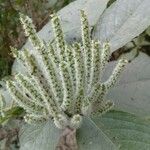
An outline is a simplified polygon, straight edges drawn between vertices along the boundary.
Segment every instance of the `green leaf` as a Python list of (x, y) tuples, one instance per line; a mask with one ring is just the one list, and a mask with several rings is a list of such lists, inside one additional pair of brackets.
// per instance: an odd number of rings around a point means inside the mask
[[(146, 150), (150, 149), (150, 122), (146, 120), (142, 119), (131, 114), (119, 111), (111, 111), (101, 117), (95, 117), (91, 119), (87, 118), (84, 118), (83, 123), (81, 127), (77, 132), (77, 140), (79, 148), (79, 150), (118, 150)], [(20, 142), (21, 142), (21, 146), (20, 150), (55, 150), (60, 134), (60, 133), (59, 129), (56, 129), (51, 121), (49, 121), (49, 122), (37, 125), (32, 126), (30, 125), (26, 125), (23, 129), (20, 134), (21, 135)]]
[[(34, 150), (55, 150), (56, 144), (57, 146), (58, 141), (61, 131), (55, 127), (52, 121), (48, 121), (50, 122), (40, 124), (38, 125), (25, 125), (21, 131), (20, 134), (20, 140), (21, 146), (20, 150), (29, 150), (27, 149)], [(95, 125), (95, 124), (91, 119), (85, 118), (84, 119), (82, 126), (77, 132), (77, 141), (79, 146), (79, 150), (92, 150), (90, 149), (99, 150), (116, 150), (116, 147), (108, 137), (103, 133), (99, 127)]]
[(119, 48), (123, 46), (141, 33), (150, 25), (150, 1), (148, 0), (118, 0), (115, 2), (107, 9), (106, 10), (100, 18), (95, 31), (93, 35), (101, 41), (106, 41), (110, 42), (112, 52)]
[(0, 124), (4, 123), (4, 122), (9, 120), (10, 119), (20, 116), (24, 111), (22, 108), (18, 107), (14, 107), (12, 108), (11, 108), (6, 111), (4, 111), (4, 117), (0, 116)]
[(112, 142), (103, 132), (100, 127), (95, 124), (91, 119), (86, 118), (85, 117), (82, 125), (80, 129), (78, 130), (77, 135), (77, 139), (79, 147), (79, 150), (93, 150), (91, 149), (96, 150), (117, 150), (117, 147)]
[[(20, 150), (29, 150), (27, 149), (34, 150), (55, 150), (60, 134), (60, 130), (56, 128), (52, 122), (50, 120), (49, 122), (40, 124), (38, 125), (27, 125), (26, 123), (25, 127), (24, 125), (20, 133), (20, 140), (21, 146)], [(77, 132), (77, 141), (79, 146), (79, 150), (90, 150), (94, 148), (94, 150), (117, 150), (116, 146), (115, 146), (109, 138), (103, 133), (99, 127), (95, 125), (95, 124), (91, 119), (85, 118), (84, 119), (82, 126)]]
[(47, 123), (43, 123), (36, 125), (27, 125), (26, 123), (25, 127), (24, 125), (20, 133), (20, 143), (21, 145), (20, 150), (55, 150), (55, 148), (57, 144), (60, 134), (59, 129), (57, 129), (54, 125), (52, 121), (48, 121)]
[(116, 145), (119, 145), (119, 150), (149, 150), (150, 148), (150, 121), (143, 119), (140, 118), (128, 113), (119, 111), (111, 111), (101, 117), (96, 117), (92, 119), (99, 128), (107, 134)]

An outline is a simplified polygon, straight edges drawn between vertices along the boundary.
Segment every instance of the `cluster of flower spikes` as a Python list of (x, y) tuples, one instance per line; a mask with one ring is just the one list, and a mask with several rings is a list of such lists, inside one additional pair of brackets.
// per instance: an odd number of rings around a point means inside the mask
[[(105, 100), (105, 96), (110, 88), (114, 86), (124, 68), (127, 63), (126, 59), (120, 59), (112, 74), (106, 82), (101, 83), (101, 79), (102, 73), (110, 57), (110, 48), (108, 43), (101, 44), (99, 41), (91, 40), (88, 20), (86, 14), (82, 10), (80, 11), (81, 21), (82, 43), (67, 44), (64, 38), (60, 20), (57, 14), (53, 14), (51, 20), (55, 36), (54, 45), (50, 42), (47, 43), (40, 39), (36, 33), (35, 27), (30, 18), (21, 14), (20, 19), (26, 34), (29, 38), (35, 48), (34, 52), (37, 55), (33, 55), (30, 50), (26, 49), (22, 51), (18, 51), (14, 48), (11, 49), (13, 53), (25, 66), (28, 73), (27, 75), (19, 74), (15, 75), (13, 80), (7, 82), (7, 88), (10, 94), (17, 104), (26, 110), (25, 121), (29, 123), (37, 123), (52, 119), (58, 128), (64, 128), (67, 126), (74, 128), (79, 128), (82, 121), (83, 116), (92, 115), (97, 113), (102, 114), (110, 110), (113, 106), (113, 101)], [(94, 104), (98, 105), (97, 109), (92, 109)]]

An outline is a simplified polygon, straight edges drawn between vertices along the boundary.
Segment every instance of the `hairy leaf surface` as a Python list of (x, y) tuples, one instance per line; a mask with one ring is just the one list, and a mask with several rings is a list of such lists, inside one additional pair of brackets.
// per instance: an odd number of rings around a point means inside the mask
[[(138, 57), (133, 60), (130, 64), (128, 64), (126, 68), (122, 74), (122, 76), (120, 80), (116, 86), (112, 89), (109, 92), (107, 97), (115, 102), (115, 107), (127, 112), (133, 113), (140, 116), (150, 116), (150, 70), (150, 57), (142, 53), (138, 56)], [(102, 80), (106, 80), (110, 74), (112, 69), (113, 68), (115, 63), (110, 63), (106, 69), (105, 71), (104, 78), (106, 78)]]
[(146, 120), (142, 119), (128, 113), (117, 111), (110, 111), (102, 117), (95, 117), (93, 120), (97, 126), (99, 126), (111, 139), (117, 145), (119, 145), (119, 150), (149, 150), (150, 148), (150, 122)]
[(81, 128), (78, 130), (77, 139), (79, 146), (79, 150), (93, 150), (91, 149), (98, 150), (117, 150), (117, 148), (115, 144), (104, 134), (100, 127), (95, 124), (91, 119), (85, 118)]
[(21, 146), (20, 150), (55, 150), (55, 148), (57, 144), (60, 134), (59, 130), (55, 127), (52, 121), (48, 121), (47, 123), (44, 123), (36, 125), (25, 125), (22, 129), (20, 133), (20, 140)]
[(150, 25), (150, 1), (148, 0), (117, 0), (116, 2), (111, 5), (108, 9), (106, 9), (99, 21), (97, 25), (94, 33), (94, 37), (99, 39), (99, 40), (104, 42), (106, 41), (110, 42), (111, 46), (111, 50), (114, 51), (119, 48), (123, 46), (141, 33)]

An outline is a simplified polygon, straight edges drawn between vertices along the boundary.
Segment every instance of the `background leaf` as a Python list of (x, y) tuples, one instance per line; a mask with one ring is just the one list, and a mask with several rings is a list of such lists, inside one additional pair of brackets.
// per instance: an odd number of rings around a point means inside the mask
[(54, 125), (52, 121), (48, 121), (47, 123), (43, 123), (36, 125), (27, 125), (27, 124), (23, 127), (21, 132), (20, 133), (20, 141), (21, 145), (20, 150), (55, 150), (55, 148), (57, 144), (60, 134), (59, 131)]
[[(124, 111), (128, 112), (133, 113), (140, 116), (150, 116), (150, 57), (144, 54), (145, 53), (140, 53), (138, 57), (137, 57), (129, 64), (128, 64), (126, 68), (122, 74), (121, 78), (117, 85), (108, 92), (108, 94), (107, 98), (114, 101), (115, 103), (115, 107)], [(110, 75), (112, 70), (115, 66), (115, 62), (111, 63), (109, 63), (108, 66), (105, 71), (103, 80), (106, 80), (109, 76)]]
[(117, 147), (112, 142), (95, 123), (90, 119), (85, 118), (81, 127), (78, 131), (77, 134), (77, 141), (79, 146), (79, 150), (93, 150), (91, 149), (96, 150), (117, 150)]
[(128, 113), (117, 111), (111, 111), (100, 117), (95, 117), (93, 120), (97, 126), (98, 126), (110, 137), (112, 141), (118, 145), (119, 145), (119, 150), (149, 150), (150, 148), (150, 122), (146, 120), (136, 117), (135, 116)]
[[(96, 117), (91, 118), (93, 119), (85, 118), (84, 117), (83, 123), (81, 127), (77, 132), (77, 140), (79, 148), (79, 150), (92, 150), (90, 149), (99, 150), (149, 150), (150, 148), (150, 123), (148, 120), (142, 119), (131, 114), (119, 111), (114, 110), (107, 113), (101, 117), (100, 116)], [(55, 150), (55, 147), (58, 141), (60, 134), (59, 130), (54, 127), (52, 122), (46, 122), (48, 123), (44, 124), (33, 126), (26, 125), (21, 133), (21, 146), (20, 150), (25, 150), (29, 149), (34, 150)]]
[(119, 48), (123, 46), (137, 36), (147, 28), (150, 24), (150, 1), (148, 0), (118, 0), (112, 4), (108, 9), (106, 9), (99, 21), (94, 32), (94, 37), (99, 39), (101, 42), (109, 41), (111, 45), (111, 50), (114, 51)]
[[(20, 134), (21, 136), (20, 140), (21, 144), (21, 146), (20, 150), (29, 150), (27, 149), (34, 150), (55, 150), (61, 131), (54, 126), (53, 122), (49, 121), (49, 122), (38, 125), (25, 125), (22, 130)], [(96, 126), (94, 122), (92, 122), (92, 120), (85, 118), (84, 119), (82, 126), (77, 132), (77, 141), (79, 146), (79, 150), (92, 150), (90, 149), (99, 150), (116, 150), (116, 147), (106, 135), (102, 132), (100, 128)]]

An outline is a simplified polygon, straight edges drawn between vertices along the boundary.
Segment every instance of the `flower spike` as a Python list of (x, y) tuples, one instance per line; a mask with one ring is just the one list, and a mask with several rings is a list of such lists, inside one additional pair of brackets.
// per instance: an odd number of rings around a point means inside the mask
[[(11, 48), (14, 55), (17, 59), (21, 60), (27, 71), (27, 76), (20, 73), (15, 76), (13, 81), (7, 81), (7, 88), (12, 98), (15, 100), (16, 104), (25, 109), (26, 113), (24, 117), (25, 121), (30, 124), (35, 124), (47, 121), (48, 119), (52, 119), (56, 127), (62, 129), (69, 127), (77, 129), (81, 127), (83, 116), (97, 115), (101, 115), (107, 112), (114, 106), (113, 102), (106, 100), (106, 95), (111, 87), (113, 87), (119, 78), (127, 63), (127, 60), (121, 59), (115, 68), (108, 80), (103, 83), (101, 81), (102, 74), (105, 67), (109, 61), (110, 55), (111, 55), (109, 43), (100, 43), (99, 41), (91, 39), (89, 22), (85, 13), (82, 9), (80, 12), (81, 24), (81, 43), (76, 42), (70, 45), (65, 40), (63, 31), (61, 25), (61, 20), (57, 14), (53, 14), (51, 21), (54, 32), (54, 42), (52, 45), (51, 41), (46, 42), (40, 39), (30, 18), (20, 13), (20, 19), (26, 34), (32, 43), (34, 50), (32, 54), (28, 49), (19, 52), (16, 48)], [(0, 100), (0, 110), (3, 110), (3, 104)]]
[(128, 62), (128, 60), (124, 59), (123, 59), (119, 60), (119, 61), (112, 74), (108, 80), (104, 83), (107, 88), (108, 89), (114, 86), (116, 82), (120, 76), (120, 75), (127, 64)]
[(88, 20), (86, 15), (84, 11), (82, 10), (80, 11), (81, 21), (81, 30), (82, 38), (84, 53), (84, 58), (83, 56), (84, 61), (85, 73), (85, 86), (88, 86), (89, 82), (90, 75), (91, 61), (91, 43), (90, 32)]

